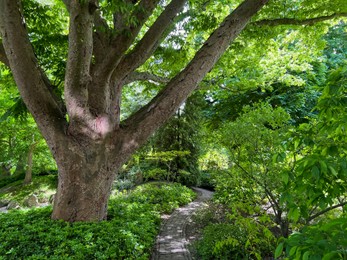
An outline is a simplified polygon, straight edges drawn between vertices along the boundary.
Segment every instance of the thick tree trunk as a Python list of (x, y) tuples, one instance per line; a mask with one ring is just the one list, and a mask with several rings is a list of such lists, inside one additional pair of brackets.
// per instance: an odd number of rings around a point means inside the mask
[(82, 152), (79, 154), (71, 152), (65, 156), (63, 162), (58, 163), (59, 178), (57, 190), (54, 200), (52, 219), (62, 219), (69, 222), (82, 221), (98, 221), (105, 220), (107, 216), (107, 211), (108, 201), (112, 186), (116, 170), (107, 165), (107, 156), (99, 148), (90, 153)]

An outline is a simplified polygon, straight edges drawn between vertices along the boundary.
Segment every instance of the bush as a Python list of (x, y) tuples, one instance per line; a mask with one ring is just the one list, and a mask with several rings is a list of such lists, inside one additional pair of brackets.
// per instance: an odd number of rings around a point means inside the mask
[(215, 181), (213, 176), (214, 174), (218, 174), (218, 171), (213, 171), (213, 173), (211, 174), (212, 171), (203, 171), (199, 174), (198, 179), (198, 186), (202, 188), (204, 188), (210, 190), (214, 190), (215, 188)]
[(168, 177), (169, 173), (165, 170), (160, 168), (152, 168), (154, 169), (150, 169), (146, 171), (145, 171), (143, 176), (146, 181), (164, 181), (168, 179)]
[(192, 200), (192, 194), (190, 190), (177, 184), (154, 184), (142, 185), (130, 193), (119, 193), (110, 199), (108, 215), (108, 221), (93, 223), (69, 223), (61, 221), (54, 221), (50, 219), (51, 211), (50, 207), (31, 210), (12, 211), (6, 214), (0, 214), (0, 259), (118, 259), (148, 259), (157, 234), (160, 222), (160, 213), (168, 210), (167, 204), (172, 209), (177, 205)]
[(11, 175), (13, 176), (4, 177), (0, 179), (0, 188), (2, 188), (6, 186), (11, 183), (15, 182), (19, 180), (24, 180), (25, 176), (25, 173), (19, 173), (21, 174)]
[(185, 187), (178, 183), (154, 182), (138, 186), (130, 193), (128, 197), (129, 201), (133, 202), (150, 204), (153, 208), (155, 210), (161, 213), (169, 213), (174, 209), (182, 205), (186, 204), (190, 202), (195, 198), (196, 194), (191, 190)]
[(262, 259), (265, 257), (269, 256), (274, 249), (275, 239), (271, 232), (264, 226), (250, 219), (242, 219), (241, 221), (237, 221), (234, 223), (221, 223), (208, 225), (203, 231), (203, 236), (202, 240), (198, 242), (197, 247), (199, 254), (203, 260), (214, 259)]
[(322, 259), (326, 260), (343, 259), (347, 259), (347, 217), (331, 220), (323, 221), (315, 225), (305, 227), (299, 232), (295, 232), (278, 245), (274, 256), (279, 257), (283, 253), (287, 258), (285, 259)]

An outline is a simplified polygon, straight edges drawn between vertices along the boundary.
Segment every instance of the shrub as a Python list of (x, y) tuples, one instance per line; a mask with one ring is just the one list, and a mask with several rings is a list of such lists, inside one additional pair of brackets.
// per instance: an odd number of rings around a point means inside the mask
[(343, 259), (347, 259), (347, 217), (324, 221), (314, 225), (305, 227), (299, 232), (295, 232), (292, 234), (285, 240), (278, 245), (275, 252), (275, 256), (279, 257), (282, 253), (286, 255), (287, 259), (322, 259), (326, 260)]
[(165, 170), (160, 168), (152, 168), (154, 169), (150, 169), (144, 172), (144, 176), (143, 176), (146, 181), (154, 180), (157, 181), (164, 181), (168, 179), (168, 177), (169, 173)]
[(190, 201), (193, 193), (188, 189), (177, 184), (154, 184), (142, 185), (130, 193), (121, 192), (111, 198), (108, 214), (108, 221), (93, 223), (69, 223), (61, 221), (54, 221), (50, 219), (51, 207), (28, 210), (22, 210), (12, 211), (7, 214), (0, 214), (0, 259), (119, 259), (148, 259), (157, 234), (160, 222), (160, 213), (168, 209), (167, 204), (172, 209), (177, 205)]
[(198, 242), (197, 247), (199, 254), (203, 260), (212, 259), (263, 259), (263, 257), (269, 256), (274, 249), (275, 239), (271, 232), (264, 226), (250, 219), (242, 219), (241, 221), (237, 221), (234, 223), (225, 223), (211, 224), (206, 227), (203, 232), (203, 236), (202, 240)]

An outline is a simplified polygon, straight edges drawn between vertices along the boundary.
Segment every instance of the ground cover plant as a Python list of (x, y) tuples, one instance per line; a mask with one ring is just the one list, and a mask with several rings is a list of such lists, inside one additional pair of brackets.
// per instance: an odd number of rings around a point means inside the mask
[(189, 189), (179, 184), (155, 183), (148, 183), (140, 186), (130, 192), (119, 192), (113, 195), (110, 201), (107, 221), (84, 223), (80, 222), (72, 223), (50, 220), (49, 216), (52, 211), (51, 207), (28, 210), (15, 210), (5, 214), (0, 214), (0, 259), (109, 259), (148, 259), (157, 234), (160, 221), (160, 213), (169, 212), (180, 205), (190, 202), (196, 194)]

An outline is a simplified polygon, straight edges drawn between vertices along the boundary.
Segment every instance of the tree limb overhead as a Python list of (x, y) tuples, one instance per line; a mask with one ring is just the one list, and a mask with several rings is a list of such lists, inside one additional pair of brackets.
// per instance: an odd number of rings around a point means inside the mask
[(322, 16), (313, 18), (305, 19), (284, 18), (283, 18), (268, 20), (269, 19), (264, 20), (260, 20), (253, 23), (252, 24), (260, 26), (268, 26), (289, 25), (313, 25), (319, 22), (321, 22), (341, 17), (347, 17), (347, 13), (335, 13), (327, 16)]
[(172, 23), (177, 14), (181, 11), (186, 1), (187, 0), (172, 0), (169, 4), (146, 33), (140, 41), (135, 47), (133, 51), (127, 55), (125, 57), (119, 64), (119, 69), (115, 70), (116, 75), (113, 77), (121, 78), (137, 68), (145, 62), (153, 53), (159, 45), (163, 35), (168, 28)]
[[(269, 0), (246, 0), (235, 9), (211, 35), (184, 70), (171, 80), (163, 90), (148, 104), (127, 119), (124, 123), (124, 129), (134, 133), (133, 139), (135, 143), (143, 143), (150, 134), (162, 123), (177, 110), (177, 109), (185, 100), (203, 78), (212, 68), (219, 58), (247, 24), (253, 15), (266, 4)], [(141, 133), (135, 133), (136, 129), (144, 129)]]
[(137, 81), (150, 81), (161, 84), (168, 83), (170, 79), (162, 77), (146, 72), (140, 72), (134, 71), (125, 79), (124, 84), (124, 85)]

